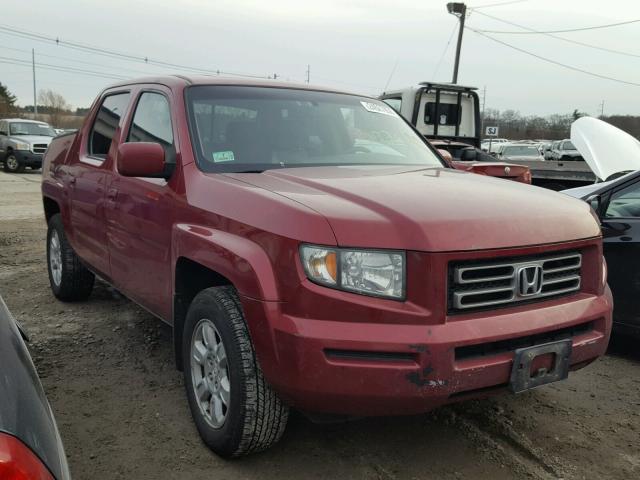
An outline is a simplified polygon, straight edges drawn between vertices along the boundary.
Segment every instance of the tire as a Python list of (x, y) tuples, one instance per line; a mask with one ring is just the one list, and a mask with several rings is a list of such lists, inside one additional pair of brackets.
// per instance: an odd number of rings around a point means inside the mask
[(18, 160), (14, 153), (10, 152), (5, 158), (4, 163), (4, 168), (5, 172), (12, 173), (22, 173), (25, 169), (25, 165)]
[(236, 291), (232, 286), (207, 288), (198, 294), (190, 305), (185, 322), (182, 349), (184, 378), (188, 401), (195, 424), (204, 443), (213, 451), (223, 457), (238, 457), (267, 449), (281, 438), (287, 422), (289, 410), (267, 383), (259, 366)]
[(64, 301), (73, 301), (86, 300), (91, 293), (95, 280), (95, 275), (84, 266), (69, 244), (66, 238), (60, 214), (54, 214), (48, 222), (47, 243), (47, 266), (51, 290), (58, 299)]

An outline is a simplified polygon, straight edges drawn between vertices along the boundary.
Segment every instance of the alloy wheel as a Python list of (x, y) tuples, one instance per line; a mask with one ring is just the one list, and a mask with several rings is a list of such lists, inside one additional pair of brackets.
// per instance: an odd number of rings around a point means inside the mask
[(201, 413), (207, 422), (214, 428), (219, 429), (224, 425), (230, 404), (230, 390), (229, 367), (225, 348), (220, 333), (211, 320), (202, 318), (195, 327), (191, 342), (191, 370), (193, 391)]

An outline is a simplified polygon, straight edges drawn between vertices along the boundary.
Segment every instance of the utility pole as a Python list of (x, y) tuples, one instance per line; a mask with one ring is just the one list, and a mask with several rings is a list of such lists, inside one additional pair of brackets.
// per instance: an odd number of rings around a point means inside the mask
[(462, 41), (464, 29), (465, 20), (467, 8), (464, 3), (456, 2), (451, 2), (447, 4), (447, 9), (449, 13), (455, 16), (459, 17), (460, 24), (459, 28), (457, 45), (456, 49), (456, 53), (452, 83), (457, 84), (460, 57)]
[(307, 65), (306, 78), (306, 83), (310, 83), (310, 65)]
[(604, 106), (605, 102), (604, 99), (603, 99), (600, 105), (600, 116), (603, 117), (604, 115)]
[(33, 84), (33, 88), (34, 110), (34, 115), (36, 115), (37, 117), (38, 112), (37, 107), (36, 86), (36, 80), (35, 59), (35, 49), (32, 48), (32, 62)]
[(484, 131), (485, 112), (486, 96), (486, 84), (483, 89), (482, 109), (481, 116), (482, 116), (481, 121), (481, 132)]

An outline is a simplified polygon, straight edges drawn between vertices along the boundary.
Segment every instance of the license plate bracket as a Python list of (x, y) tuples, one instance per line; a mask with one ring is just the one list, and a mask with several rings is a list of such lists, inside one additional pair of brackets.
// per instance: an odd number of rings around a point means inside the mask
[[(516, 349), (514, 357), (510, 380), (510, 388), (512, 392), (517, 393), (532, 389), (537, 387), (568, 378), (570, 359), (572, 348), (572, 339), (557, 341), (531, 347)], [(553, 354), (553, 365), (550, 370), (542, 369), (531, 375), (531, 364), (537, 357), (548, 354)]]

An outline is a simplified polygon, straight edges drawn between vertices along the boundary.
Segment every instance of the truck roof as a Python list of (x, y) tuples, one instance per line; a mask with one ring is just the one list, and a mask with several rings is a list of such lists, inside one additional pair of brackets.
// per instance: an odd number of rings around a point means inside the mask
[(364, 97), (373, 98), (369, 95), (351, 92), (323, 86), (315, 86), (304, 83), (289, 82), (256, 78), (245, 78), (229, 77), (213, 75), (191, 75), (176, 74), (172, 75), (154, 76), (137, 78), (116, 83), (109, 86), (108, 88), (130, 85), (147, 83), (155, 83), (170, 86), (210, 85), (241, 86), (248, 86), (297, 89), (356, 95)]
[(383, 92), (382, 95), (404, 92), (408, 90), (413, 91), (423, 88), (432, 89), (436, 89), (436, 88), (448, 91), (455, 91), (468, 92), (477, 90), (477, 87), (467, 86), (457, 84), (449, 83), (442, 83), (427, 81), (423, 81), (415, 85)]

